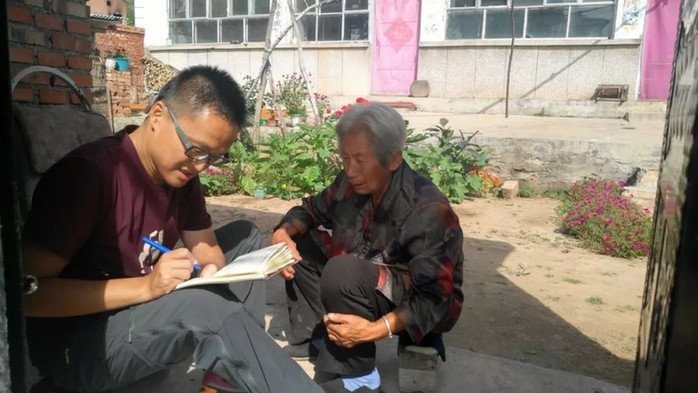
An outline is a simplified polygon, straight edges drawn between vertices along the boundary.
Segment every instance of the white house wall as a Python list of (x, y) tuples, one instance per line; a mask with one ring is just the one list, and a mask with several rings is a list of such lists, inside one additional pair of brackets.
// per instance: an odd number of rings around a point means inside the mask
[[(370, 88), (370, 51), (366, 45), (357, 45), (353, 47), (315, 48), (311, 47), (303, 49), (303, 57), (306, 70), (310, 75), (311, 83), (316, 86), (318, 92), (329, 95), (357, 96), (366, 95)], [(203, 49), (183, 48), (174, 46), (156, 47), (150, 49), (151, 55), (164, 62), (178, 69), (190, 66), (204, 64), (217, 66), (229, 71), (236, 80), (241, 81), (246, 75), (255, 76), (260, 72), (264, 50), (260, 47), (246, 48), (240, 45), (234, 47), (219, 45)], [(271, 56), (273, 79), (277, 82), (286, 74), (299, 71), (297, 50), (295, 45), (285, 45), (276, 49)]]
[(169, 34), (168, 27), (167, 0), (135, 0), (134, 6), (135, 18), (135, 26), (145, 28), (144, 45), (147, 47), (161, 45), (166, 45)]
[[(620, 39), (517, 39), (512, 67), (511, 98), (550, 100), (589, 100), (599, 84), (629, 85), (629, 99), (637, 97), (641, 47), (642, 23), (631, 16), (641, 6), (643, 18), (647, 0), (619, 0), (616, 25), (617, 33), (629, 37)], [(417, 79), (425, 79), (431, 84), (431, 98), (503, 98), (505, 94), (506, 73), (510, 40), (445, 40), (447, 0), (422, 0), (420, 43), (417, 68)], [(217, 65), (227, 70), (240, 81), (245, 75), (257, 76), (263, 52), (261, 43), (167, 45), (167, 23), (166, 0), (136, 0), (136, 23), (146, 28), (146, 43), (152, 55), (179, 69), (196, 64)], [(364, 96), (370, 94), (372, 42), (304, 43), (304, 58), (307, 70), (312, 74), (311, 79), (318, 92), (334, 96)], [(272, 54), (272, 68), (275, 81), (279, 81), (282, 75), (298, 71), (297, 47), (289, 40), (281, 44)], [(281, 19), (288, 21), (289, 13), (282, 0)], [(280, 23), (273, 28), (275, 36), (283, 28)]]
[[(637, 93), (638, 60), (640, 56), (639, 40), (617, 40), (600, 43), (589, 42), (572, 46), (569, 42), (555, 46), (549, 42), (537, 43), (529, 40), (526, 45), (515, 47), (510, 90), (511, 98), (522, 98), (552, 100), (589, 100), (598, 84), (628, 84), (630, 89), (628, 96), (632, 99)], [(509, 53), (509, 45), (502, 42), (498, 47), (490, 42), (479, 41), (480, 45), (470, 46), (422, 44), (419, 53), (418, 78), (430, 82), (431, 96), (445, 98), (503, 98), (505, 94), (506, 72)]]

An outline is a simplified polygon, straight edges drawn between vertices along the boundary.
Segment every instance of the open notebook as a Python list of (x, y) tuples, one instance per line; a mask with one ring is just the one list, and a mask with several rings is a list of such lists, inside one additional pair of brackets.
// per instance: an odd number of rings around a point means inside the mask
[(279, 243), (238, 257), (231, 262), (212, 276), (195, 278), (186, 281), (179, 284), (175, 289), (180, 289), (200, 285), (217, 284), (234, 282), (239, 281), (265, 279), (274, 275), (286, 267), (295, 263), (291, 253), (285, 243)]

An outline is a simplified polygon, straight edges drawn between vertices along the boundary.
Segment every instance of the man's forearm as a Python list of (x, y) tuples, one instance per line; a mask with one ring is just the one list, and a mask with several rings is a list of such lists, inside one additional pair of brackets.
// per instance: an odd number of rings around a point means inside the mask
[(64, 317), (86, 315), (130, 306), (152, 300), (147, 281), (147, 277), (139, 277), (96, 281), (58, 278), (40, 278), (37, 291), (25, 297), (25, 315), (33, 317)]

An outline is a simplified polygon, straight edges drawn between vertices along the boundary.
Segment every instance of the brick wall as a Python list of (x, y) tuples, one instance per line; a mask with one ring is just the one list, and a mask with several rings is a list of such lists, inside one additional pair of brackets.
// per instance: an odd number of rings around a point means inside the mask
[(130, 68), (128, 72), (112, 71), (106, 71), (106, 82), (111, 94), (112, 110), (115, 116), (130, 116), (131, 112), (129, 108), (130, 103), (142, 102), (145, 91), (144, 67), (141, 60), (144, 56), (144, 46), (143, 42), (145, 30), (141, 28), (120, 24), (112, 26), (104, 31), (95, 33), (95, 45), (101, 57), (105, 57), (108, 50), (123, 49), (130, 59)]
[[(92, 100), (90, 89), (92, 85), (91, 71), (92, 67), (91, 51), (92, 47), (91, 28), (89, 24), (89, 8), (84, 0), (8, 0), (7, 6), (11, 69), (12, 77), (25, 68), (34, 65), (49, 66), (62, 71), (72, 78), (90, 100)], [(44, 73), (35, 73), (24, 78), (13, 92), (13, 99), (17, 101), (47, 104), (64, 104), (68, 102), (77, 103), (77, 96), (59, 79)]]

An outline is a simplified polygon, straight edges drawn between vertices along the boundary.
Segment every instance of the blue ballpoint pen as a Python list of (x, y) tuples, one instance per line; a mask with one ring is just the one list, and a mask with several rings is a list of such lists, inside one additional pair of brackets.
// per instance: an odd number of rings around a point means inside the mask
[[(159, 243), (147, 237), (143, 237), (142, 240), (147, 244), (148, 244), (159, 251), (163, 253), (166, 253), (171, 251), (172, 250), (167, 247), (166, 247)], [(201, 266), (195, 261), (193, 267), (197, 272), (201, 270)]]

